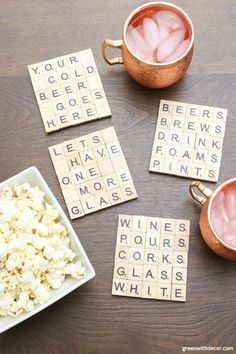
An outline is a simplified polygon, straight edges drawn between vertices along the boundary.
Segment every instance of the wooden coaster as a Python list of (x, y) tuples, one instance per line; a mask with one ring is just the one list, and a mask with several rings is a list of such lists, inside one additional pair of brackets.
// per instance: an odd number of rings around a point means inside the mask
[(154, 172), (170, 174), (185, 177), (204, 180), (214, 182), (218, 181), (223, 145), (227, 115), (227, 109), (196, 105), (178, 102), (161, 100), (159, 108), (156, 130), (153, 147), (149, 170)]
[(48, 133), (62, 129), (66, 127), (110, 116), (111, 114), (109, 106), (96, 65), (91, 49), (85, 50), (28, 66), (28, 69), (46, 132)]
[(71, 219), (74, 219), (99, 210), (137, 198), (136, 192), (131, 175), (120, 145), (114, 128), (110, 127), (99, 131), (49, 147), (49, 151), (62, 191)]
[(182, 301), (186, 301), (187, 272), (189, 244), (190, 220), (168, 219), (154, 217), (125, 215), (119, 215), (113, 279), (112, 294), (117, 295), (163, 300)]

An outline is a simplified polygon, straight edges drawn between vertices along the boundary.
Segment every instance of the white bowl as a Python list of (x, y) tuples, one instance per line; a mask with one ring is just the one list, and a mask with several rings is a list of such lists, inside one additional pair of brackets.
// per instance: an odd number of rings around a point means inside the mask
[(31, 167), (8, 179), (0, 184), (0, 189), (7, 186), (12, 187), (16, 184), (28, 183), (33, 186), (38, 186), (41, 190), (45, 192), (47, 202), (49, 203), (59, 211), (62, 222), (66, 228), (71, 241), (70, 247), (75, 253), (80, 255), (80, 258), (86, 269), (86, 275), (80, 280), (67, 276), (60, 289), (50, 291), (51, 297), (48, 301), (41, 305), (37, 305), (31, 312), (24, 312), (15, 318), (6, 316), (0, 316), (0, 333), (1, 333), (16, 325), (39, 312), (63, 297), (91, 279), (95, 276), (95, 272), (79, 240), (73, 228), (63, 210), (42, 176), (36, 167)]

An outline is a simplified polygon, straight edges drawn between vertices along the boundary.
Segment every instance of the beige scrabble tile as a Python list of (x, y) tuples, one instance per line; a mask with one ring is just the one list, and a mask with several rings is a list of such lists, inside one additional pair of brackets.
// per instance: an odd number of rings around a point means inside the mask
[(173, 158), (171, 159), (167, 158), (169, 159), (165, 159), (162, 170), (161, 172), (169, 174), (175, 174), (173, 175), (177, 174), (178, 164), (179, 166), (178, 159)]
[(160, 251), (159, 259), (160, 265), (167, 266), (172, 266), (173, 264), (174, 254), (172, 251)]
[(77, 193), (77, 191), (75, 187), (70, 187), (72, 188), (64, 189), (62, 191), (66, 204), (70, 204), (75, 202), (78, 201), (79, 197)]
[(105, 142), (104, 141), (102, 133), (102, 129), (101, 131), (98, 131), (88, 134), (88, 136), (91, 147), (92, 148), (94, 149), (100, 146), (100, 145), (104, 145)]
[(174, 267), (173, 269), (172, 276), (172, 283), (175, 284), (187, 284), (187, 268), (178, 268)]
[[(101, 78), (97, 75), (93, 76), (87, 77), (87, 82), (89, 87), (91, 91), (102, 87), (102, 83)], [(96, 103), (95, 99), (94, 102)]]
[(57, 178), (58, 176), (59, 183), (62, 190), (70, 188), (73, 186), (73, 177), (71, 173), (72, 172), (67, 171), (63, 171), (60, 173), (58, 173)]
[(173, 267), (186, 268), (188, 263), (188, 253), (184, 251), (174, 251), (173, 256)]
[(69, 140), (63, 143), (62, 144), (65, 156), (71, 155), (75, 155), (73, 154), (77, 153), (77, 148), (76, 139), (72, 139), (70, 140)]
[(155, 266), (159, 265), (160, 253), (158, 249), (152, 248), (145, 248), (144, 251), (144, 264), (146, 265), (150, 265)]
[(204, 119), (207, 122), (212, 121), (213, 117), (213, 114), (214, 108), (209, 106), (200, 106), (200, 113), (199, 117), (200, 119)]
[(112, 173), (108, 175), (102, 177), (105, 185), (106, 190), (108, 190), (117, 189), (119, 186), (119, 184), (117, 176), (115, 173)]
[(92, 103), (91, 103), (87, 105), (82, 107), (83, 114), (85, 119), (85, 121), (90, 121), (98, 118), (97, 112), (94, 104)]
[(122, 190), (121, 187), (117, 187), (119, 188), (111, 189), (107, 190), (109, 197), (111, 205), (114, 205), (122, 203), (126, 201), (123, 196)]
[(53, 165), (56, 173), (57, 175), (59, 174), (63, 174), (63, 172), (69, 171), (69, 167), (68, 167), (66, 159), (62, 158), (63, 159), (57, 159), (53, 161)]
[(110, 143), (118, 140), (118, 138), (115, 131), (114, 127), (110, 127), (102, 130), (102, 135), (105, 143), (108, 144)]
[(143, 273), (142, 278), (144, 282), (157, 282), (158, 278), (158, 266), (156, 265), (150, 265), (144, 264), (143, 267)]
[(117, 240), (116, 244), (119, 245), (131, 246), (131, 232), (130, 230), (122, 229), (118, 229), (117, 234)]
[(176, 219), (175, 224), (175, 235), (185, 236), (189, 236), (190, 232), (190, 220), (184, 220)]
[(114, 267), (113, 278), (116, 279), (128, 279), (129, 271), (129, 265), (128, 263), (116, 262), (115, 261)]
[(142, 281), (143, 279), (143, 264), (138, 264), (130, 263), (129, 266), (128, 279), (131, 280), (137, 280)]
[(106, 191), (105, 184), (102, 177), (98, 177), (100, 178), (93, 179), (88, 182), (88, 184), (92, 194), (94, 195), (98, 193), (101, 193)]
[(160, 234), (161, 224), (161, 218), (151, 217), (147, 217), (146, 220), (146, 229), (147, 233)]
[(156, 172), (162, 172), (163, 170), (164, 164), (164, 160), (163, 156), (160, 160), (160, 156), (159, 158), (156, 158), (156, 156), (152, 156), (151, 159), (149, 167), (149, 171)]
[[(131, 235), (131, 243), (132, 247), (139, 247), (143, 248), (145, 245), (145, 231), (134, 231), (134, 227)], [(134, 220), (133, 218), (133, 222), (134, 224)]]
[(80, 183), (75, 185), (75, 188), (78, 196), (80, 200), (84, 198), (88, 198), (93, 196), (93, 192), (91, 187), (89, 183), (89, 182), (85, 181), (87, 182)]
[(126, 215), (120, 214), (118, 220), (118, 230), (127, 230), (131, 232), (132, 230), (133, 216), (129, 215)]
[(219, 122), (226, 123), (227, 115), (227, 109), (221, 108), (214, 108), (213, 113), (213, 119), (214, 121)]
[(165, 235), (161, 234), (160, 237), (160, 250), (163, 251), (170, 251), (174, 250), (175, 241), (175, 237), (172, 235)]
[(81, 199), (82, 209), (83, 207), (84, 214), (89, 214), (94, 212), (97, 211), (97, 207), (96, 203), (94, 199), (94, 197), (87, 197), (89, 198), (85, 198)]
[(172, 280), (172, 266), (167, 266), (159, 265), (158, 269), (158, 273), (157, 278), (158, 283), (168, 283), (170, 284)]
[(135, 264), (143, 264), (144, 262), (144, 249), (136, 247), (131, 247), (130, 252), (130, 263)]
[(76, 138), (77, 150), (78, 148), (79, 153), (83, 151), (91, 148), (90, 140), (89, 139), (88, 135), (83, 135), (85, 136), (82, 136), (78, 138)]
[(133, 280), (127, 280), (127, 289), (126, 296), (135, 297), (141, 297), (142, 295), (142, 283), (141, 281)]
[(79, 200), (71, 203), (68, 203), (67, 206), (71, 220), (72, 219), (78, 218), (84, 216), (84, 212), (81, 204)]
[(134, 186), (133, 182), (127, 182), (129, 183), (125, 183), (121, 185), (122, 194), (123, 194), (124, 201), (128, 201), (134, 199), (138, 197), (137, 194), (136, 190)]
[(88, 149), (86, 150), (80, 151), (80, 158), (83, 165), (84, 166), (85, 166), (92, 163), (96, 162), (96, 159), (94, 153), (92, 149)]
[(111, 159), (107, 158), (109, 159), (103, 159), (105, 160), (98, 161), (98, 165), (100, 172), (102, 176), (110, 175), (110, 174), (114, 173), (114, 170), (113, 165)]
[(79, 153), (75, 153), (75, 154), (70, 155), (66, 157), (67, 158), (63, 161), (65, 161), (70, 171), (71, 170), (72, 170), (82, 167), (82, 164)]
[(107, 150), (109, 155), (112, 160), (114, 156), (115, 157), (116, 157), (122, 154), (123, 154), (120, 144), (118, 140), (114, 141), (113, 141), (109, 143), (106, 143)]
[(133, 218), (133, 231), (143, 231), (144, 234), (146, 230), (146, 227), (147, 217), (145, 216), (138, 215), (134, 215)]
[(100, 104), (96, 103), (95, 106), (97, 114), (97, 117), (100, 118), (109, 117), (111, 116), (111, 112), (110, 107), (107, 100), (105, 101), (103, 102), (105, 103)]
[(118, 262), (126, 263), (130, 263), (130, 256), (131, 248), (127, 246), (122, 245), (118, 245), (116, 246), (115, 255), (115, 261)]
[(163, 300), (171, 300), (171, 284), (167, 283), (157, 283), (156, 292), (156, 299)]
[(189, 248), (189, 236), (176, 235), (174, 241), (174, 250), (177, 251), (185, 251), (187, 252)]
[(56, 144), (58, 145), (51, 146), (48, 148), (49, 150), (50, 155), (52, 160), (54, 161), (54, 160), (63, 158), (65, 155), (64, 156), (64, 151), (62, 145), (63, 144)]
[(198, 118), (199, 120), (200, 112), (200, 107), (199, 105), (191, 104), (187, 104), (186, 111), (186, 118), (193, 118), (197, 120)]
[(142, 283), (142, 296), (141, 296), (142, 298), (151, 299), (155, 299), (156, 297), (156, 287), (157, 287), (155, 282), (146, 282), (146, 281)]
[(150, 233), (146, 233), (145, 242), (145, 246), (146, 248), (150, 248), (159, 249), (160, 247), (160, 235), (158, 234)]
[(127, 280), (116, 278), (113, 279), (112, 291), (112, 295), (127, 296)]
[(104, 192), (97, 193), (94, 195), (94, 199), (97, 207), (97, 210), (100, 210), (111, 206), (111, 205), (108, 193), (106, 191), (102, 191)]
[(93, 162), (88, 165), (84, 166), (85, 172), (87, 176), (88, 180), (96, 179), (97, 178), (101, 176), (101, 174), (97, 163), (95, 162)]
[(93, 150), (95, 158), (96, 158), (97, 162), (104, 160), (110, 159), (107, 149), (106, 145), (105, 144), (101, 144), (103, 145), (95, 146), (94, 145)]
[(124, 171), (122, 170), (127, 170), (128, 168), (128, 166), (125, 158), (123, 154), (118, 154), (120, 155), (115, 156), (114, 155), (111, 159), (113, 166), (115, 172)]
[(78, 167), (80, 168), (76, 168), (72, 170), (71, 169), (72, 182), (75, 186), (76, 185), (80, 183), (86, 182), (87, 180), (87, 175), (84, 167)]
[(172, 237), (175, 233), (175, 225), (176, 221), (175, 219), (171, 219), (163, 218), (161, 221), (161, 234), (164, 235), (172, 235)]
[(185, 302), (186, 300), (186, 285), (176, 284), (172, 284), (171, 299), (173, 301), (180, 301)]
[(172, 115), (173, 111), (174, 103), (174, 101), (162, 100), (160, 100), (159, 111), (159, 113), (163, 113), (168, 115)]
[(173, 116), (176, 116), (185, 117), (187, 108), (187, 104), (182, 102), (176, 102), (178, 101), (174, 102), (173, 107), (173, 112), (172, 110)]

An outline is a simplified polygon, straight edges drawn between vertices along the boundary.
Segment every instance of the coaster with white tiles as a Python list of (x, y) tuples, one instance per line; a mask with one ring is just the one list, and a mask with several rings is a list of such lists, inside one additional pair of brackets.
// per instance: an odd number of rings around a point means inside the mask
[(227, 116), (227, 109), (196, 105), (179, 102), (161, 100), (159, 108), (157, 123), (152, 152), (149, 170), (154, 172), (170, 174), (185, 177), (204, 180), (214, 182), (218, 181)]
[(133, 215), (119, 215), (115, 256), (112, 290), (112, 294), (115, 295), (144, 298), (163, 300), (182, 301), (186, 301), (186, 295), (187, 273), (189, 242), (190, 220), (170, 219)]
[(28, 66), (28, 69), (46, 132), (48, 133), (62, 129), (66, 127), (71, 126), (98, 119), (107, 117), (111, 115), (109, 106), (91, 49), (87, 49), (71, 54), (34, 64)]
[(74, 219), (99, 210), (136, 198), (137, 196), (131, 175), (115, 131), (114, 127), (110, 127), (105, 129), (49, 147), (49, 151), (62, 191), (71, 219)]

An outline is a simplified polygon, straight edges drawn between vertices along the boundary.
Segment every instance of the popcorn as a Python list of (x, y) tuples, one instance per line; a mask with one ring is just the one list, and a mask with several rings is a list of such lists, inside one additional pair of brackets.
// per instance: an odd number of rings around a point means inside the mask
[(58, 211), (45, 201), (45, 194), (37, 187), (32, 187), (27, 183), (20, 185), (15, 185), (14, 188), (4, 188), (0, 193), (0, 316), (11, 316), (15, 317), (25, 311), (27, 312), (32, 311), (37, 304), (42, 304), (50, 299), (50, 289), (59, 289), (67, 276), (79, 279), (85, 276), (86, 271), (80, 260), (76, 259), (76, 254), (70, 249), (70, 240), (65, 227), (60, 221), (60, 216)]

